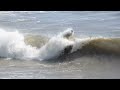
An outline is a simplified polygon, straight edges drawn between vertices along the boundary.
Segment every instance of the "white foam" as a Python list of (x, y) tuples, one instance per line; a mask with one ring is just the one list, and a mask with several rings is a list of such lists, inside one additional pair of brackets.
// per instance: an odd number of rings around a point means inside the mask
[(70, 41), (66, 39), (61, 37), (62, 38), (58, 37), (55, 37), (51, 38), (49, 42), (44, 46), (40, 49), (40, 55), (39, 53), (40, 57), (40, 58), (45, 59), (49, 59), (50, 58), (59, 56), (63, 50), (64, 50), (66, 46), (72, 45), (74, 42), (72, 41)]
[(56, 36), (52, 37), (44, 46), (39, 49), (38, 49), (35, 47), (29, 46), (31, 45), (26, 45), (24, 41), (24, 37), (23, 34), (22, 34), (17, 31), (13, 32), (8, 32), (2, 29), (0, 29), (0, 57), (12, 58), (23, 59), (27, 59), (32, 60), (30, 59), (44, 60), (59, 56), (61, 53), (67, 46), (72, 45), (73, 45), (73, 48), (71, 52), (73, 52), (80, 48), (81, 47), (85, 44), (89, 42), (88, 41), (91, 39), (79, 39), (75, 38), (74, 40), (70, 40), (64, 36), (67, 34), (68, 34), (72, 36), (74, 35), (74, 31), (73, 33), (72, 28), (68, 28), (68, 29), (63, 32), (62, 32)]
[(59, 56), (63, 50), (64, 50), (66, 46), (73, 45), (74, 43), (75, 42), (71, 41), (64, 37), (65, 34), (70, 34), (70, 32), (72, 36), (73, 34), (74, 33), (70, 31), (73, 29), (69, 28), (68, 29), (63, 32), (62, 32), (56, 36), (52, 37), (46, 45), (45, 45), (41, 48), (40, 49), (39, 58), (44, 60), (45, 59), (50, 59), (50, 58)]
[(17, 31), (15, 32), (8, 32), (1, 29), (0, 32), (0, 57), (13, 58), (27, 58), (36, 57), (36, 56), (38, 52), (38, 50), (34, 47), (29, 46), (31, 45), (26, 45), (24, 41), (24, 36)]

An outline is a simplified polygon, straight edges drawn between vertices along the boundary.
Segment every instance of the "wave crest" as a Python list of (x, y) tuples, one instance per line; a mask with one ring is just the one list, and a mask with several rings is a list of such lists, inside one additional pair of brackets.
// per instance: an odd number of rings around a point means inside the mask
[(32, 59), (43, 60), (47, 60), (57, 58), (63, 58), (67, 56), (69, 59), (69, 55), (71, 57), (79, 57), (82, 55), (93, 55), (99, 54), (110, 55), (114, 55), (119, 56), (120, 54), (120, 38), (87, 38), (81, 39), (74, 36), (74, 33), (72, 29), (70, 28), (68, 28), (68, 29), (62, 32), (56, 36), (54, 36), (51, 38), (49, 38), (41, 36), (30, 35), (23, 37), (25, 36), (17, 31), (15, 32), (8, 32), (2, 29), (0, 29), (0, 57), (11, 58), (23, 59), (27, 59), (31, 60)]

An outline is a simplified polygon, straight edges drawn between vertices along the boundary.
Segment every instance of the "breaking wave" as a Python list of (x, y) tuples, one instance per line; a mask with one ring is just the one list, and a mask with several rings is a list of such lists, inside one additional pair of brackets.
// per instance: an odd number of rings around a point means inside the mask
[(70, 58), (72, 57), (76, 58), (81, 56), (82, 55), (97, 55), (101, 54), (106, 55), (112, 55), (119, 56), (120, 54), (120, 38), (99, 38), (95, 37), (91, 38), (78, 38), (74, 36), (74, 30), (73, 32), (72, 28), (68, 28), (68, 29), (51, 38), (45, 37), (46, 36), (34, 35), (24, 35), (18, 32), (19, 31), (12, 32), (8, 32), (2, 29), (0, 29), (0, 57), (8, 58), (12, 58), (24, 60), (31, 60), (33, 59), (42, 61), (43, 60), (47, 60), (57, 58), (64, 58), (65, 60), (65, 57)]

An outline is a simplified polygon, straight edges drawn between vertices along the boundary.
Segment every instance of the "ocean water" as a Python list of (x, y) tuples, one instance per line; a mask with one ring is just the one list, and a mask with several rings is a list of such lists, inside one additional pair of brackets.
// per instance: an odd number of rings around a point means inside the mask
[(120, 78), (120, 11), (0, 11), (0, 78), (3, 79), (113, 79)]

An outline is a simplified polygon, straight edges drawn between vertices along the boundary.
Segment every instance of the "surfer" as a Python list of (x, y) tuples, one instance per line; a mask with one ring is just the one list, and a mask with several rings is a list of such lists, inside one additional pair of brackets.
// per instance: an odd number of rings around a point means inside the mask
[(69, 39), (72, 35), (73, 37), (74, 31), (73, 30), (68, 30), (64, 32), (63, 35), (64, 38)]
[[(69, 40), (70, 40), (70, 36), (71, 38), (74, 34), (74, 32), (71, 28), (71, 30), (66, 30), (68, 31), (63, 32), (63, 37)], [(66, 47), (65, 48), (63, 52), (65, 54), (69, 54), (71, 52), (73, 45), (70, 45)]]

